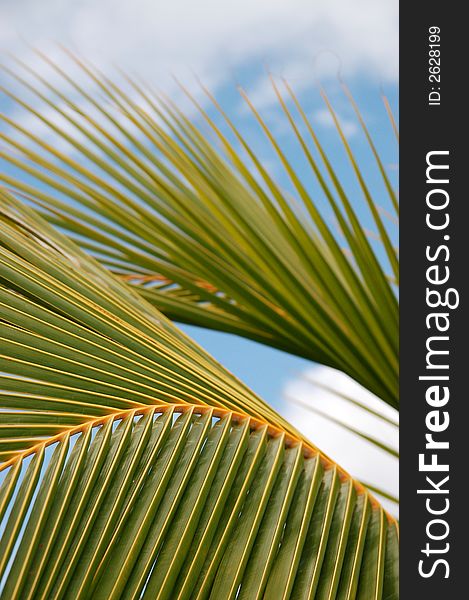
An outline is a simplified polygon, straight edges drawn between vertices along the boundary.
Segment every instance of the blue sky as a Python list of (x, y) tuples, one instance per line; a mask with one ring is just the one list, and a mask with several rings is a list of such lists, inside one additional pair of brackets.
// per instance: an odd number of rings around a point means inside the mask
[[(348, 102), (340, 89), (338, 73), (350, 87), (375, 140), (391, 179), (397, 184), (397, 147), (381, 98), (381, 92), (385, 93), (393, 109), (397, 111), (398, 89), (398, 0), (354, 0), (353, 4), (345, 0), (266, 0), (233, 2), (177, 0), (170, 3), (159, 0), (80, 0), (68, 4), (66, 12), (60, 0), (2, 2), (0, 9), (0, 50), (9, 51), (40, 70), (45, 68), (33, 55), (28, 45), (39, 47), (61, 63), (65, 58), (56, 43), (64, 44), (109, 72), (116, 64), (177, 98), (179, 94), (171, 75), (175, 75), (197, 92), (196, 74), (214, 91), (226, 110), (249, 137), (275, 178), (287, 188), (289, 184), (260, 133), (247, 112), (236, 90), (236, 84), (244, 87), (314, 191), (315, 184), (301, 165), (299, 155), (277, 107), (267, 76), (269, 70), (276, 78), (285, 77), (299, 94), (309, 117), (317, 129), (360, 214), (367, 220), (361, 195), (336, 132), (330, 122), (318, 92), (318, 82), (325, 87), (340, 117), (358, 160), (365, 165), (370, 164), (370, 153)], [(290, 418), (304, 424), (311, 439), (341, 463), (343, 458), (334, 454), (334, 445), (322, 446), (342, 433), (325, 422), (291, 409), (285, 402), (285, 390), (294, 388), (299, 395), (311, 393), (295, 384), (300, 374), (312, 370), (312, 363), (234, 336), (183, 326), (184, 330), (261, 396)], [(368, 183), (379, 203), (386, 209), (387, 201), (377, 170), (366, 168)], [(0, 95), (0, 110), (14, 116), (17, 110)], [(395, 472), (382, 483), (390, 490), (396, 490), (396, 477)], [(357, 452), (357, 458), (369, 457), (366, 449)]]

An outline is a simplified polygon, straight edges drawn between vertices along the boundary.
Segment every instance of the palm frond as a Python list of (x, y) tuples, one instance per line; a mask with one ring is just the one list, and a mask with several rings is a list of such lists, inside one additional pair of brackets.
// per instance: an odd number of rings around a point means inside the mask
[(212, 408), (150, 407), (142, 410), (138, 419), (134, 410), (121, 417), (108, 416), (98, 427), (86, 426), (73, 436), (68, 432), (49, 447), (41, 446), (27, 459), (20, 455), (12, 464), (0, 492), (12, 500), (0, 548), (0, 574), (6, 576), (2, 598), (236, 598), (397, 598), (397, 581), (387, 571), (385, 561), (395, 553), (397, 529), (379, 506), (373, 506), (367, 493), (358, 493), (352, 479), (341, 479), (336, 467), (325, 468), (318, 454), (305, 454), (303, 445), (286, 446), (285, 435), (270, 436), (266, 425), (253, 429), (248, 418), (239, 418), (225, 410), (216, 419)]
[[(93, 68), (75, 59), (88, 83), (82, 85), (71, 75), (44, 57), (61, 81), (58, 87), (23, 64), (10, 73), (34, 99), (29, 103), (23, 95), (6, 88), (4, 92), (25, 113), (36, 118), (54, 139), (66, 145), (67, 151), (33, 132), (18, 119), (2, 116), (6, 129), (0, 136), (6, 147), (0, 154), (15, 170), (0, 175), (4, 183), (27, 196), (44, 216), (136, 289), (171, 319), (238, 334), (344, 371), (392, 406), (398, 407), (398, 303), (392, 281), (398, 282), (398, 257), (386, 224), (330, 103), (325, 99), (365, 201), (359, 210), (349, 196), (298, 98), (287, 84), (282, 88), (272, 82), (282, 112), (309, 172), (316, 180), (318, 191), (312, 189), (243, 91), (247, 105), (290, 182), (292, 196), (272, 178), (256, 151), (208, 91), (209, 109), (189, 97), (202, 123), (199, 127), (166, 96), (153, 94), (145, 85), (127, 77), (127, 85), (119, 85)], [(360, 116), (364, 133), (374, 156), (392, 212), (397, 208), (397, 200), (368, 130)], [(362, 220), (363, 211), (368, 211), (370, 223), (377, 229), (379, 249), (373, 246)], [(329, 224), (325, 209), (332, 214), (336, 224)]]
[(0, 564), (1, 598), (9, 598), (278, 598), (397, 599), (397, 524), (362, 486), (321, 453), (128, 286), (123, 284), (10, 195), (0, 192), (0, 286), (2, 353), (0, 357), (0, 450), (2, 478), (0, 489)]

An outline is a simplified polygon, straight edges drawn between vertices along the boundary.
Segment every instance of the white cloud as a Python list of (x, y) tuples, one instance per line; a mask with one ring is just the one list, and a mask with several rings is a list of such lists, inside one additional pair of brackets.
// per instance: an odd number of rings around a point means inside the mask
[(275, 73), (285, 75), (299, 86), (307, 85), (325, 70), (335, 76), (339, 65), (343, 74), (348, 78), (358, 73), (373, 77), (378, 81), (397, 80), (398, 4), (396, 0), (356, 0), (352, 3), (345, 0), (243, 0), (224, 2), (217, 0), (175, 0), (171, 2), (156, 0), (81, 0), (65, 3), (60, 0), (18, 0), (2, 3), (0, 10), (0, 49), (7, 49), (31, 62), (30, 52), (21, 38), (32, 45), (46, 48), (49, 54), (60, 55), (52, 43), (61, 42), (99, 65), (111, 61), (166, 89), (171, 85), (171, 74), (186, 78), (195, 72), (213, 87), (233, 79), (233, 73), (249, 61), (259, 65), (266, 64)]
[[(205, 103), (195, 79), (195, 74), (213, 91), (224, 85), (244, 84), (256, 107), (261, 110), (278, 136), (289, 126), (279, 112), (270, 81), (266, 75), (267, 68), (276, 76), (285, 76), (298, 93), (310, 89), (318, 79), (335, 78), (339, 70), (348, 82), (356, 75), (370, 77), (375, 81), (396, 81), (398, 57), (397, 46), (398, 0), (357, 0), (352, 4), (345, 0), (240, 0), (222, 3), (217, 0), (175, 0), (168, 2), (161, 0), (82, 0), (66, 3), (61, 0), (18, 0), (0, 4), (0, 50), (10, 52), (53, 85), (66, 90), (69, 97), (80, 105), (83, 101), (64, 80), (31, 51), (31, 47), (40, 49), (87, 90), (92, 89), (91, 80), (71, 64), (59, 43), (112, 75), (111, 65), (117, 65), (132, 75), (139, 75), (154, 88), (170, 94), (189, 115), (193, 109), (173, 80), (174, 74)], [(36, 118), (11, 105), (3, 97), (1, 110), (18, 120), (33, 133), (65, 150), (64, 143)], [(331, 128), (331, 118), (320, 109), (310, 114), (322, 128)], [(341, 115), (345, 133), (350, 137), (357, 131), (357, 124)], [(52, 109), (46, 108), (46, 114), (52, 121), (72, 130)], [(248, 113), (245, 103), (238, 98), (241, 114)], [(8, 77), (5, 86), (15, 90), (15, 83)], [(26, 91), (22, 88), (20, 97), (25, 98)]]
[[(283, 415), (287, 419), (322, 451), (354, 476), (398, 496), (398, 460), (382, 450), (300, 405), (288, 400), (284, 404)], [(307, 379), (313, 379), (361, 402), (387, 416), (396, 419), (396, 412), (349, 377), (335, 370), (323, 366), (312, 368), (301, 376), (288, 382), (284, 391), (285, 398), (296, 398), (299, 402), (310, 405), (337, 418), (396, 449), (398, 445), (398, 434), (396, 429), (363, 410), (355, 407), (339, 397), (311, 384)], [(382, 501), (389, 510), (396, 514), (395, 504)]]

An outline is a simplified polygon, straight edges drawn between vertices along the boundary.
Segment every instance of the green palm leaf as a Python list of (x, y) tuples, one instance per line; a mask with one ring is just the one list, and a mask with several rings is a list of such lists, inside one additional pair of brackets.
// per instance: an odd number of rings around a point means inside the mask
[[(0, 137), (6, 145), (0, 156), (28, 177), (2, 174), (3, 181), (28, 197), (49, 221), (63, 230), (110, 269), (137, 288), (144, 297), (172, 319), (242, 335), (344, 371), (392, 406), (398, 407), (398, 304), (393, 284), (398, 282), (398, 258), (386, 225), (329, 101), (325, 98), (355, 175), (371, 222), (377, 231), (379, 250), (373, 245), (357, 212), (300, 103), (288, 85), (282, 91), (273, 83), (286, 123), (320, 192), (312, 192), (258, 112), (242, 91), (254, 118), (290, 181), (294, 200), (272, 177), (245, 138), (210, 94), (211, 109), (207, 110), (190, 97), (203, 124), (197, 127), (172, 101), (127, 77), (127, 86), (119, 86), (97, 70), (78, 63), (88, 82), (83, 88), (76, 79), (44, 57), (62, 81), (58, 88), (22, 64), (28, 76), (22, 77), (18, 68), (12, 75), (34, 97), (31, 103), (9, 89), (3, 91), (23, 110), (36, 117), (48, 131), (71, 151), (62, 151), (45, 136), (37, 136), (19, 121), (3, 115), (7, 130)], [(392, 212), (398, 210), (397, 199), (369, 133), (359, 114), (365, 135), (376, 162)], [(329, 224), (321, 203), (332, 213), (339, 230)]]
[(397, 598), (397, 524), (364, 488), (285, 423), (278, 415), (142, 299), (10, 195), (0, 192), (0, 288), (2, 352), (0, 356), (0, 450), (2, 477), (0, 492), (0, 575), (3, 598), (290, 598)]

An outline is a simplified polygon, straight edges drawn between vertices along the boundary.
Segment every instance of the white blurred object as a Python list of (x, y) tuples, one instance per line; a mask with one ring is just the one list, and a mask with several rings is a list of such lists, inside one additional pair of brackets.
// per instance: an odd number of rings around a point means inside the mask
[[(356, 478), (384, 490), (393, 496), (398, 498), (398, 459), (350, 431), (324, 417), (309, 410), (308, 405), (331, 416), (397, 450), (399, 441), (398, 428), (373, 415), (336, 394), (322, 387), (330, 388), (361, 403), (391, 420), (398, 423), (398, 412), (393, 409), (348, 376), (331, 368), (319, 366), (309, 370), (287, 383), (284, 390), (285, 403), (281, 414), (310, 439), (312, 443)], [(380, 498), (386, 509), (397, 516), (398, 509), (395, 503)]]

